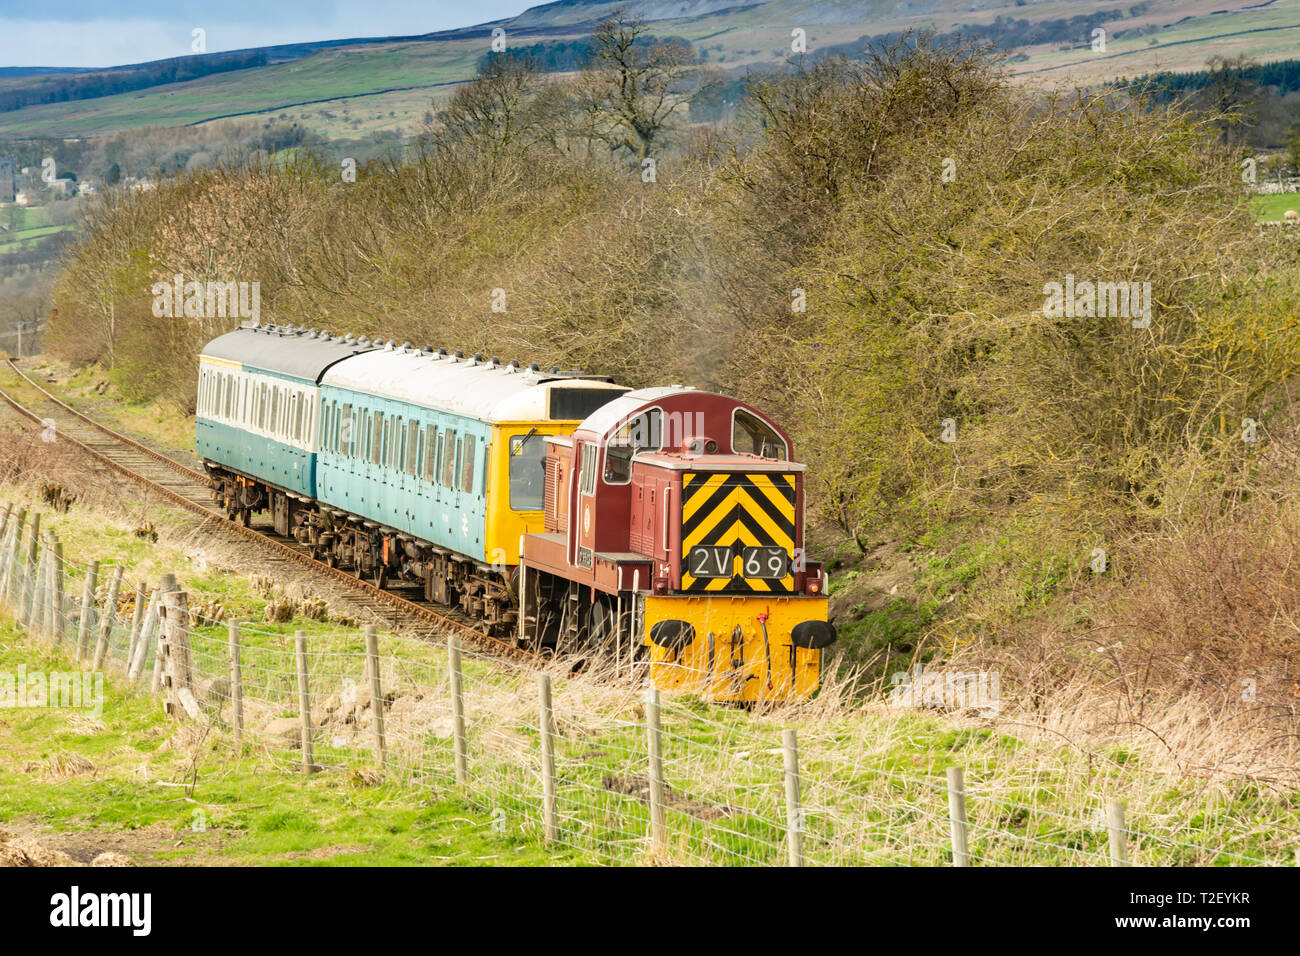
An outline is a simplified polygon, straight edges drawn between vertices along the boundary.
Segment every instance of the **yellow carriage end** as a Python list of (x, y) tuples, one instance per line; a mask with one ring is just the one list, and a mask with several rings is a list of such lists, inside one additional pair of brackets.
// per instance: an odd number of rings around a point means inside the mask
[(819, 688), (822, 654), (835, 638), (834, 627), (827, 623), (828, 601), (824, 596), (767, 596), (679, 595), (675, 596), (647, 596), (644, 600), (644, 633), (651, 663), (651, 679), (656, 688), (697, 693), (717, 702), (779, 702), (808, 699)]

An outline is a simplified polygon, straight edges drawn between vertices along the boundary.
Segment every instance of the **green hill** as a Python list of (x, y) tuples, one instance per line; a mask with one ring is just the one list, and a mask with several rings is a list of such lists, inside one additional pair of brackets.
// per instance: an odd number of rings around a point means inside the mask
[[(967, 0), (935, 0), (920, 4), (896, 0), (769, 0), (755, 4), (722, 0), (643, 0), (620, 4), (601, 0), (563, 0), (529, 9), (515, 18), (426, 36), (294, 45), (216, 55), (266, 64), (205, 74), (192, 79), (86, 98), (86, 94), (113, 89), (123, 75), (164, 78), (164, 68), (146, 65), (101, 72), (0, 74), (0, 107), (19, 90), (29, 100), (38, 87), (46, 99), (59, 96), (57, 84), (68, 84), (65, 101), (32, 103), (0, 112), (0, 138), (95, 136), (147, 126), (180, 126), (216, 122), (235, 117), (280, 117), (301, 122), (328, 137), (376, 129), (410, 131), (447, 87), (472, 75), (496, 25), (505, 30), (508, 43), (516, 46), (584, 37), (600, 18), (621, 7), (645, 17), (657, 35), (685, 37), (708, 64), (733, 73), (778, 64), (791, 55), (792, 31), (804, 30), (809, 56), (832, 50), (857, 51), (867, 37), (887, 37), (916, 26), (985, 37), (1009, 52), (1015, 76), (1032, 83), (1092, 83), (1161, 70), (1200, 70), (1210, 55), (1247, 55), (1267, 60), (1290, 56), (1300, 45), (1300, 0), (1274, 0), (1225, 10), (1222, 0), (1046, 0), (992, 0), (973, 9)], [(1093, 30), (1106, 30), (1105, 48), (1093, 49)]]

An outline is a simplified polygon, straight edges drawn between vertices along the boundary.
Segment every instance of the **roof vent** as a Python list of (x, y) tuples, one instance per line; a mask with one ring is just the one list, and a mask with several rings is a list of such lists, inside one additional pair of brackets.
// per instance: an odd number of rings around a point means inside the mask
[(447, 349), (444, 347), (439, 347), (437, 350), (437, 355), (446, 357), (447, 353)]
[(411, 348), (411, 341), (404, 341), (401, 347), (404, 350)]
[(500, 366), (501, 363), (499, 357), (493, 356), (490, 361), (493, 366)]
[(355, 344), (356, 342), (355, 336), (351, 333), (347, 333), (342, 340), (347, 344)]
[(358, 340), (358, 344), (363, 345), (369, 345), (369, 339), (363, 334)]
[(433, 353), (435, 348), (430, 344), (426, 344), (422, 350), (425, 353)]
[(549, 369), (550, 374), (558, 374), (560, 370), (558, 366), (553, 366)]
[(530, 364), (529, 371), (536, 372), (540, 371), (540, 366), (535, 362)]
[(320, 335), (321, 339), (330, 339), (332, 334), (327, 330), (321, 330)]
[(458, 360), (464, 358), (463, 350), (456, 350), (453, 356), (454, 360)]

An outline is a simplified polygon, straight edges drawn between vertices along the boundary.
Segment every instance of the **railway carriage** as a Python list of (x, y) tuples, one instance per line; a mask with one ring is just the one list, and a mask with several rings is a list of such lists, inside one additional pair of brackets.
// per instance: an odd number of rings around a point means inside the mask
[(370, 346), (355, 339), (267, 326), (241, 328), (210, 341), (200, 355), (196, 416), (196, 450), (213, 482), (214, 498), (231, 518), (248, 525), (252, 512), (271, 510), (278, 534), (290, 534), (290, 502), (315, 499), (320, 378), (332, 365), (369, 350)]
[(427, 599), (461, 607), (492, 624), (512, 624), (516, 618), (512, 579), (517, 566), (521, 534), (542, 524), (544, 436), (570, 433), (589, 413), (627, 390), (604, 378), (500, 363), (434, 349), (393, 348), (389, 346), (335, 365), (322, 376), (322, 442), (318, 482), (323, 537), (317, 539), (336, 561), (348, 561), (380, 582), (393, 575), (423, 582)]

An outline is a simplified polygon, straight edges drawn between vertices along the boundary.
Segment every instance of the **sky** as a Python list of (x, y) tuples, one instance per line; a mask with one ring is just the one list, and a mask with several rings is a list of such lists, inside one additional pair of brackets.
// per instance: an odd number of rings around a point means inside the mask
[(207, 53), (293, 42), (391, 35), (414, 35), (471, 25), (513, 16), (546, 0), (329, 0), (67, 0), (0, 0), (0, 66), (104, 67), (192, 54), (195, 28), (203, 30)]

